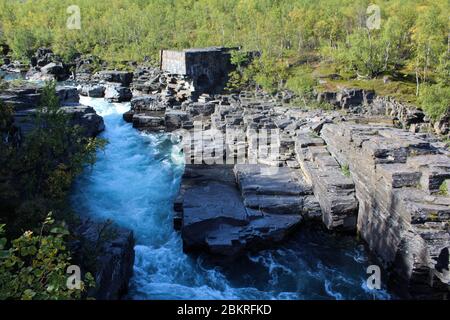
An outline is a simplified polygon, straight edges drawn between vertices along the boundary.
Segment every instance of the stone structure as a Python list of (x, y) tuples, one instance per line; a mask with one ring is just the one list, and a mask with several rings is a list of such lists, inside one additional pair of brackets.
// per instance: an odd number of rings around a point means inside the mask
[(161, 60), (160, 64), (163, 71), (169, 74), (184, 77), (188, 80), (190, 85), (185, 88), (195, 94), (200, 94), (206, 92), (211, 92), (220, 91), (226, 83), (228, 78), (228, 74), (232, 68), (230, 61), (230, 49), (221, 47), (210, 47), (212, 48), (192, 49), (188, 49), (181, 51), (161, 50)]

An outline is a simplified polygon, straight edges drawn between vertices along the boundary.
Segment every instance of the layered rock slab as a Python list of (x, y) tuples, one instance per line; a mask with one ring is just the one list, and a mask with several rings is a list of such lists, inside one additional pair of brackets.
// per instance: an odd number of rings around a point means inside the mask
[(259, 210), (264, 213), (281, 215), (286, 214), (299, 214), (311, 219), (317, 218), (321, 216), (321, 211), (318, 203), (313, 193), (311, 185), (307, 183), (299, 172), (287, 167), (272, 167), (263, 165), (247, 164), (243, 164), (234, 166), (234, 172), (242, 194), (246, 207), (255, 210)]
[(407, 291), (414, 297), (430, 297), (430, 294), (437, 295), (447, 292), (450, 281), (448, 252), (450, 247), (450, 199), (448, 195), (442, 194), (437, 190), (450, 176), (450, 160), (448, 152), (433, 145), (425, 135), (419, 135), (393, 128), (382, 126), (369, 126), (350, 123), (326, 124), (320, 133), (327, 144), (327, 149), (338, 159), (339, 163), (348, 165), (355, 183), (356, 195), (359, 201), (358, 230), (362, 237), (368, 244), (371, 250), (376, 253), (385, 267), (396, 272), (396, 278), (402, 279)]
[[(175, 225), (180, 227), (185, 250), (205, 249), (210, 253), (227, 256), (234, 256), (245, 251), (269, 247), (284, 240), (290, 233), (303, 219), (302, 214), (306, 204), (312, 217), (314, 211), (317, 216), (318, 205), (313, 199), (303, 200), (302, 195), (311, 196), (311, 190), (292, 181), (292, 176), (281, 175), (276, 188), (271, 186), (275, 179), (265, 179), (258, 175), (261, 169), (257, 166), (203, 165), (188, 165), (184, 176), (179, 198), (175, 202), (175, 211), (178, 213), (175, 218)], [(249, 183), (259, 183), (260, 187), (255, 190)], [(236, 181), (236, 177), (239, 182), (240, 190)], [(289, 198), (289, 202), (283, 201)]]
[(345, 171), (327, 150), (324, 140), (310, 132), (301, 133), (297, 136), (295, 150), (297, 159), (307, 180), (311, 185), (318, 200), (323, 213), (322, 219), (326, 227), (331, 230), (346, 231), (356, 230), (358, 203), (355, 194), (355, 187), (351, 178), (347, 176)]

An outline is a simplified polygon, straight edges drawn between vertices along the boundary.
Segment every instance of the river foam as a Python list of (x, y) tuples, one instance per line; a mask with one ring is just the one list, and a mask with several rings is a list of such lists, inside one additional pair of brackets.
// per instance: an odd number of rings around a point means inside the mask
[(303, 229), (281, 248), (249, 254), (231, 263), (214, 261), (203, 255), (188, 255), (183, 253), (181, 236), (172, 228), (172, 203), (177, 194), (183, 170), (183, 156), (166, 135), (140, 133), (122, 120), (122, 114), (129, 109), (129, 104), (112, 104), (103, 100), (81, 97), (81, 103), (92, 106), (104, 118), (106, 129), (102, 136), (110, 142), (104, 151), (99, 152), (97, 163), (80, 177), (75, 184), (72, 199), (73, 208), (80, 213), (99, 219), (110, 219), (122, 226), (133, 230), (137, 240), (134, 273), (130, 286), (129, 299), (383, 299), (391, 297), (384, 291), (372, 291), (367, 288), (365, 270), (370, 263), (364, 250), (353, 238), (330, 235), (318, 230), (307, 228)]

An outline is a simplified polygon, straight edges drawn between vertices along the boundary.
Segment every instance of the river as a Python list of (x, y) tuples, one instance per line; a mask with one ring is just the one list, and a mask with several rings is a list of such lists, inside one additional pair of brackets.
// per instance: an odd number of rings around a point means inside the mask
[(75, 184), (72, 199), (73, 208), (80, 213), (98, 219), (110, 219), (122, 226), (133, 230), (136, 238), (134, 273), (127, 299), (390, 299), (391, 295), (385, 290), (368, 290), (366, 268), (372, 264), (362, 244), (352, 237), (326, 233), (320, 228), (302, 228), (285, 244), (278, 248), (251, 254), (231, 262), (216, 262), (203, 255), (188, 255), (183, 253), (181, 236), (172, 228), (172, 203), (177, 194), (183, 170), (183, 157), (176, 145), (172, 144), (167, 135), (140, 133), (122, 120), (122, 114), (129, 109), (129, 104), (111, 104), (102, 99), (82, 98), (81, 103), (92, 106), (104, 118), (106, 129), (102, 136), (110, 141), (105, 150), (99, 152), (97, 162), (92, 168), (88, 168)]

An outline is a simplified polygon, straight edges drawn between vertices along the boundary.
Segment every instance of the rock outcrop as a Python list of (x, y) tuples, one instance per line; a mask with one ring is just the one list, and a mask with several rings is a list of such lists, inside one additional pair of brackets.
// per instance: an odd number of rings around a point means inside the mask
[(339, 124), (326, 124), (322, 130), (322, 137), (327, 144), (327, 149), (334, 155), (341, 165), (348, 165), (355, 185), (356, 195), (359, 202), (358, 221), (358, 231), (370, 248), (380, 259), (386, 268), (395, 271), (396, 277), (403, 280), (407, 287), (407, 291), (415, 297), (426, 296), (430, 297), (431, 292), (438, 295), (440, 291), (431, 289), (442, 288), (447, 293), (450, 280), (448, 251), (450, 247), (450, 197), (440, 193), (439, 188), (450, 176), (450, 156), (448, 151), (439, 148), (427, 139), (425, 135), (415, 135), (401, 130), (383, 126), (371, 126), (347, 123)]
[(117, 102), (117, 103), (130, 101), (132, 98), (132, 94), (131, 90), (127, 87), (122, 86), (118, 86), (108, 85), (104, 93), (104, 97), (107, 101), (112, 102)]
[[(21, 134), (25, 135), (33, 129), (33, 123), (29, 118), (34, 116), (36, 112), (36, 108), (40, 105), (40, 101), (42, 94), (42, 86), (27, 85), (27, 86), (6, 90), (0, 93), (0, 100), (6, 104), (14, 108), (14, 115), (15, 125), (18, 127)], [(91, 107), (79, 104), (79, 96), (76, 88), (68, 86), (60, 86), (56, 88), (56, 93), (60, 103), (62, 110), (66, 113), (71, 115), (71, 125), (77, 125), (81, 127), (87, 137), (94, 137), (104, 130), (104, 125), (103, 118), (96, 114), (95, 110)]]
[(86, 137), (95, 137), (102, 132), (105, 128), (104, 122), (102, 117), (98, 115), (92, 107), (79, 104), (78, 105), (62, 106), (61, 109), (67, 114), (71, 114), (71, 125), (82, 127), (83, 133)]
[(108, 70), (104, 70), (106, 71), (101, 71), (95, 74), (93, 78), (94, 78), (94, 81), (103, 82), (116, 83), (120, 84), (125, 87), (129, 87), (133, 80), (133, 74), (132, 72), (124, 71)]
[(287, 168), (279, 169), (283, 171), (278, 175), (269, 167), (254, 165), (238, 165), (234, 167), (225, 165), (206, 166), (189, 166), (186, 169), (180, 194), (174, 206), (176, 213), (174, 224), (181, 229), (181, 233), (185, 251), (204, 249), (211, 253), (226, 256), (235, 256), (242, 253), (246, 250), (253, 250), (270, 247), (286, 239), (295, 228), (305, 219), (313, 219), (320, 215), (320, 208), (312, 193), (311, 187), (307, 185), (295, 172)]
[(349, 88), (344, 88), (338, 91), (320, 92), (317, 95), (317, 102), (325, 102), (329, 103), (338, 108), (343, 109), (350, 109), (356, 107), (369, 105), (374, 100), (375, 96), (375, 92), (372, 90), (368, 90)]
[(394, 98), (390, 97), (377, 96), (373, 90), (367, 90), (351, 88), (345, 88), (334, 91), (317, 92), (317, 102), (326, 102), (339, 109), (346, 109), (353, 113), (357, 114), (364, 118), (368, 116), (388, 116), (393, 119), (398, 126), (416, 133), (421, 132), (431, 132), (433, 131), (439, 135), (446, 135), (450, 134), (450, 115), (448, 112), (439, 119), (433, 121), (426, 116), (423, 110), (419, 106), (415, 106), (409, 103), (403, 103), (398, 101)]
[(31, 59), (31, 67), (27, 73), (26, 77), (31, 80), (38, 81), (47, 81), (52, 80), (63, 81), (68, 79), (70, 75), (69, 70), (71, 66), (64, 64), (61, 58), (52, 52), (52, 50), (48, 48), (39, 48)]
[(92, 85), (88, 84), (86, 85), (81, 85), (78, 87), (78, 91), (80, 95), (95, 98), (101, 98), (105, 96), (105, 92), (106, 88), (104, 86), (100, 85)]
[[(303, 172), (314, 189), (314, 193), (319, 201), (323, 213), (322, 218), (326, 227), (331, 230), (350, 231), (356, 229), (358, 206), (358, 202), (355, 196), (355, 187), (353, 182), (349, 175), (350, 173), (348, 168), (342, 168), (335, 159), (328, 151), (322, 138), (315, 136), (313, 132), (298, 134), (296, 142), (296, 156)], [(349, 171), (346, 174), (345, 170)]]
[(150, 67), (143, 66), (136, 68), (133, 77), (133, 82), (131, 86), (134, 95), (146, 95), (161, 92), (164, 86), (165, 78), (162, 74), (162, 71), (159, 69)]
[(102, 223), (82, 218), (82, 222), (75, 228), (74, 233), (77, 240), (71, 243), (71, 249), (74, 254), (74, 262), (80, 265), (82, 270), (86, 270), (92, 273), (96, 283), (96, 287), (91, 290), (86, 294), (99, 300), (118, 300), (128, 291), (128, 284), (133, 272), (135, 239), (132, 231), (112, 225), (108, 222)]

